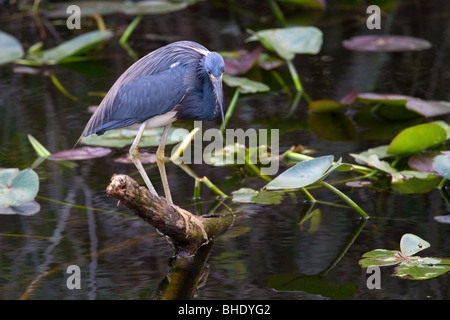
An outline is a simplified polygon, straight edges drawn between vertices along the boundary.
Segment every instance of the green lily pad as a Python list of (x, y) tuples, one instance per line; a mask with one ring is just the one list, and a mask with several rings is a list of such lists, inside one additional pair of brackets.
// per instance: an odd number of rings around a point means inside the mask
[[(413, 194), (426, 193), (431, 191), (435, 189), (439, 184), (441, 180), (438, 176), (430, 174), (426, 174), (422, 177), (412, 177), (399, 180), (392, 183), (392, 190), (402, 194)], [(407, 171), (417, 175), (418, 175), (418, 171)], [(403, 173), (406, 171), (402, 171), (399, 173)]]
[[(81, 138), (81, 143), (94, 146), (109, 147), (121, 148), (132, 144), (136, 136), (137, 132), (136, 130), (124, 129), (112, 129), (99, 136), (94, 134)], [(164, 128), (154, 128), (150, 129), (145, 129), (139, 144), (139, 147), (159, 146), (163, 129)], [(166, 145), (177, 143), (183, 138), (178, 135), (183, 130), (178, 130), (180, 128), (171, 128), (166, 142)], [(174, 131), (178, 129), (176, 137), (174, 135)], [(187, 129), (185, 134), (188, 134)]]
[(289, 3), (307, 8), (322, 9), (326, 8), (326, 1), (324, 0), (279, 0), (280, 2)]
[(240, 92), (244, 94), (249, 93), (266, 92), (270, 90), (270, 89), (266, 84), (259, 82), (253, 81), (247, 78), (241, 77), (237, 77), (224, 74), (223, 77), (223, 82), (227, 85), (231, 87), (237, 87)]
[(394, 155), (406, 155), (415, 153), (443, 143), (447, 138), (447, 134), (446, 130), (436, 123), (426, 123), (407, 128), (401, 131), (393, 140), (390, 144), (387, 153)]
[(259, 191), (249, 188), (242, 188), (231, 193), (233, 194), (232, 202), (243, 203), (248, 203), (269, 204), (273, 204), (277, 205), (281, 203), (283, 199), (284, 192), (271, 192), (263, 190)]
[[(431, 185), (435, 185), (436, 181), (433, 179), (437, 177), (435, 175), (424, 172), (412, 170), (400, 170), (400, 171), (395, 168), (388, 162), (380, 159), (380, 158), (391, 156), (385, 152), (387, 151), (386, 146), (382, 146), (357, 154), (349, 154), (354, 158), (360, 163), (364, 163), (370, 166), (387, 173), (391, 175), (392, 178), (391, 181), (394, 184), (398, 183), (396, 186), (401, 193), (402, 187), (405, 187), (405, 183), (408, 188), (403, 188), (404, 193), (411, 193), (406, 191), (410, 188), (415, 189), (414, 181), (408, 181), (408, 180), (416, 178), (419, 180), (424, 179), (430, 179)], [(418, 189), (422, 190), (425, 186), (427, 191), (430, 184), (426, 183), (426, 185)], [(415, 181), (418, 183), (421, 181)]]
[(76, 5), (80, 8), (80, 12), (83, 17), (88, 17), (94, 14), (107, 15), (119, 13), (123, 13), (131, 15), (152, 14), (160, 14), (172, 12), (184, 9), (193, 2), (191, 1), (176, 1), (153, 0), (149, 1), (143, 1), (135, 2), (127, 1), (123, 2), (107, 1), (83, 1), (65, 2), (54, 4), (51, 6), (58, 8), (50, 11), (46, 14), (48, 18), (66, 18), (71, 14), (66, 12), (69, 5)]
[(401, 251), (394, 250), (376, 249), (363, 254), (362, 258), (359, 262), (360, 267), (367, 268), (373, 266), (387, 266), (398, 265), (395, 269), (393, 275), (402, 278), (414, 280), (422, 280), (436, 277), (450, 271), (450, 259), (444, 258), (435, 258), (412, 256), (416, 253), (428, 248), (430, 244), (416, 235), (410, 234), (404, 234), (401, 239), (400, 243)]
[(0, 65), (3, 64), (9, 63), (21, 58), (24, 54), (23, 48), (20, 42), (14, 37), (0, 30)]
[(181, 10), (187, 8), (191, 1), (165, 1), (151, 0), (149, 1), (129, 2), (125, 2), (123, 7), (121, 11), (126, 14), (134, 15), (149, 14), (161, 14), (173, 12)]
[(323, 35), (321, 30), (315, 27), (291, 27), (289, 28), (277, 28), (264, 30), (256, 32), (249, 30), (247, 31), (254, 34), (246, 40), (249, 41), (255, 41), (259, 40), (263, 46), (270, 50), (275, 51), (281, 57), (286, 60), (292, 60), (296, 54), (317, 54), (321, 49), (323, 41)]
[(20, 171), (16, 168), (0, 169), (0, 207), (7, 207), (18, 206), (33, 200), (37, 194), (39, 187), (39, 179), (37, 174), (31, 169), (27, 169)]
[(53, 48), (28, 54), (26, 58), (37, 63), (44, 64), (55, 64), (60, 63), (69, 58), (74, 56), (83, 54), (92, 49), (99, 44), (111, 38), (113, 34), (110, 30), (100, 31), (99, 30), (85, 33), (63, 43)]
[(341, 164), (341, 159), (333, 166), (333, 156), (324, 156), (301, 162), (290, 168), (282, 173), (263, 188), (265, 190), (295, 189), (296, 189), (308, 186), (324, 178)]
[(398, 267), (396, 267), (393, 275), (402, 278), (414, 280), (425, 280), (433, 278), (441, 275), (446, 273), (450, 271), (450, 259), (434, 258), (430, 258), (410, 257), (411, 263), (405, 262), (401, 263)]
[(218, 150), (209, 150), (205, 149), (203, 154), (204, 162), (210, 165), (219, 167), (222, 166), (242, 164), (245, 164), (245, 160), (246, 148), (243, 144), (235, 143), (233, 144), (229, 144), (222, 148)]
[(332, 100), (314, 100), (316, 101), (311, 101), (309, 104), (309, 110), (319, 112), (326, 112), (338, 110), (346, 106), (347, 104), (342, 103)]

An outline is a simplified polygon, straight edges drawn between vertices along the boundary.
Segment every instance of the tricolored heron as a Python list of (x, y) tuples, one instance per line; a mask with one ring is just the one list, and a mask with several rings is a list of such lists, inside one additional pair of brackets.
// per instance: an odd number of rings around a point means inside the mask
[(223, 105), (222, 75), (225, 67), (224, 60), (218, 53), (210, 51), (200, 44), (189, 41), (179, 41), (160, 48), (143, 57), (128, 68), (117, 80), (106, 95), (87, 124), (82, 134), (82, 138), (92, 134), (102, 135), (107, 130), (138, 125), (138, 131), (129, 151), (131, 159), (137, 168), (151, 193), (158, 195), (140, 161), (138, 147), (142, 135), (145, 128), (164, 127), (159, 147), (156, 153), (157, 164), (159, 169), (167, 203), (173, 206), (173, 201), (171, 195), (164, 164), (165, 160), (164, 151), (167, 138), (171, 124), (178, 119), (214, 120), (221, 115), (224, 123)]

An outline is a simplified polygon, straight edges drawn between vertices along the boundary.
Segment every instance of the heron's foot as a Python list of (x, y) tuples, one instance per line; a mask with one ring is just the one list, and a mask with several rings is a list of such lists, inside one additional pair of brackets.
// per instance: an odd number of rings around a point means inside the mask
[(188, 211), (179, 207), (175, 205), (173, 205), (173, 206), (181, 216), (183, 219), (185, 223), (185, 228), (187, 233), (189, 230), (189, 226), (191, 222), (195, 224), (199, 227), (206, 242), (208, 244), (209, 240), (206, 232), (204, 228), (203, 223), (199, 220), (197, 216), (194, 215)]

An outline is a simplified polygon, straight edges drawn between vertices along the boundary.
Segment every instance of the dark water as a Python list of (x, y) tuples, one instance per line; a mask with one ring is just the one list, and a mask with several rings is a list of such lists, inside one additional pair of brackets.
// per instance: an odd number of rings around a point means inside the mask
[[(450, 257), (450, 225), (435, 222), (434, 217), (449, 214), (449, 208), (438, 190), (423, 194), (406, 195), (388, 191), (378, 192), (341, 186), (343, 190), (372, 217), (352, 243), (352, 235), (362, 223), (357, 214), (349, 208), (319, 203), (314, 206), (321, 210), (315, 221), (299, 225), (299, 218), (304, 205), (300, 194), (286, 197), (280, 206), (227, 203), (237, 214), (234, 226), (216, 242), (208, 261), (209, 273), (206, 283), (198, 292), (198, 299), (330, 299), (338, 288), (350, 288), (343, 299), (450, 299), (450, 284), (448, 274), (430, 280), (412, 281), (391, 277), (392, 269), (382, 268), (380, 290), (369, 290), (366, 284), (368, 274), (357, 264), (362, 254), (375, 248), (397, 249), (400, 237), (407, 232), (417, 234), (432, 244), (422, 255)], [(57, 162), (46, 161), (36, 169), (40, 178), (39, 203), (42, 209), (34, 216), (0, 215), (0, 299), (148, 299), (166, 274), (171, 250), (164, 238), (105, 195), (105, 189), (113, 173), (127, 173), (138, 179), (134, 167), (113, 162), (113, 158), (127, 152), (125, 147), (104, 158), (77, 162), (77, 167), (69, 168)], [(450, 10), (447, 0), (437, 1), (401, 1), (395, 9), (383, 15), (382, 33), (408, 35), (426, 39), (432, 43), (433, 49), (411, 53), (364, 53), (346, 51), (340, 42), (354, 35), (367, 34), (365, 7), (330, 5), (328, 11), (316, 13), (290, 9), (285, 12), (288, 25), (299, 25), (307, 18), (324, 32), (324, 47), (318, 56), (298, 56), (295, 61), (307, 92), (316, 99), (340, 99), (350, 91), (406, 94), (430, 100), (449, 100), (450, 70)], [(75, 102), (62, 95), (43, 72), (32, 74), (14, 72), (14, 65), (2, 66), (0, 70), (0, 166), (25, 168), (35, 160), (35, 154), (26, 136), (30, 133), (52, 152), (69, 149), (74, 145), (90, 116), (87, 106), (99, 104), (100, 98), (88, 93), (106, 91), (116, 79), (133, 61), (114, 39), (107, 44), (100, 61), (73, 70), (74, 66), (60, 66), (51, 68), (66, 88), (80, 100)], [(145, 17), (129, 42), (140, 56), (173, 40), (188, 39), (199, 42), (215, 51), (228, 51), (254, 47), (256, 43), (245, 43), (247, 27), (255, 30), (272, 27), (277, 24), (268, 6), (260, 1), (203, 1), (179, 13)], [(291, 102), (283, 90), (264, 95), (241, 96), (230, 128), (280, 128), (282, 152), (293, 145), (304, 145), (316, 151), (315, 156), (331, 154), (350, 162), (350, 155), (387, 142), (378, 140), (329, 141), (309, 130), (306, 104), (303, 100), (290, 118), (286, 116)], [(260, 188), (265, 183), (257, 179), (241, 179), (236, 169), (198, 165), (193, 168), (199, 176), (205, 175), (228, 194), (242, 187)], [(317, 274), (329, 288), (318, 293), (314, 290), (277, 291), (268, 286), (268, 280), (277, 275), (295, 275), (314, 278)], [(175, 203), (192, 211), (194, 181), (175, 165), (168, 164), (168, 176)], [(32, 19), (6, 19), (3, 13), (1, 29), (16, 36), (26, 47), (36, 42), (38, 35)], [(69, 290), (66, 286), (66, 266), (76, 264), (81, 268), (82, 290)], [(133, 19), (125, 16), (109, 16), (104, 18), (108, 27), (120, 31)], [(340, 200), (327, 190), (317, 189), (312, 193), (319, 201), (342, 204)], [(204, 187), (202, 208), (206, 211), (214, 202), (214, 195)], [(156, 168), (150, 165), (148, 173), (158, 191), (163, 191)], [(58, 30), (64, 40), (72, 36), (61, 26)], [(234, 91), (225, 87), (228, 104)], [(203, 125), (209, 127), (219, 126), (218, 122)], [(281, 72), (288, 82), (287, 69)], [(86, 21), (86, 28), (95, 26)], [(193, 126), (190, 121), (182, 126)]]

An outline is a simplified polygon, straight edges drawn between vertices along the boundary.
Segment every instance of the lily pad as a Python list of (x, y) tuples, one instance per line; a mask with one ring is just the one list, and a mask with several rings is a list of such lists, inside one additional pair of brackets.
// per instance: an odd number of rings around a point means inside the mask
[(23, 48), (20, 42), (14, 37), (0, 30), (0, 65), (3, 64), (9, 63), (21, 58), (24, 54)]
[(224, 74), (223, 76), (223, 80), (225, 84), (231, 87), (237, 87), (240, 92), (244, 94), (248, 93), (252, 93), (265, 92), (269, 91), (270, 89), (266, 84), (259, 82), (253, 81), (247, 78), (241, 77), (237, 77)]
[(347, 49), (357, 51), (391, 52), (406, 51), (419, 51), (431, 48), (431, 43), (426, 40), (407, 36), (389, 35), (366, 35), (362, 36), (357, 36), (342, 42), (343, 46)]
[(232, 75), (243, 74), (247, 72), (254, 65), (258, 59), (259, 55), (261, 54), (262, 48), (258, 46), (250, 52), (243, 50), (238, 51), (233, 53), (221, 53), (224, 59), (225, 63), (225, 74)]
[(18, 206), (33, 200), (37, 194), (39, 187), (39, 179), (37, 174), (31, 169), (27, 169), (20, 171), (16, 168), (12, 168), (8, 169), (0, 169), (0, 207), (7, 207)]
[(224, 147), (217, 150), (213, 150), (205, 149), (203, 155), (205, 163), (214, 166), (225, 166), (230, 165), (245, 164), (245, 159), (246, 149), (245, 145), (238, 143), (228, 144)]
[(13, 214), (17, 214), (25, 216), (30, 216), (35, 214), (40, 211), (40, 204), (33, 200), (28, 202), (27, 202), (17, 206), (5, 207), (0, 207), (0, 214), (7, 215)]
[(392, 94), (364, 93), (358, 93), (356, 97), (353, 101), (355, 102), (370, 103), (380, 103), (388, 105), (404, 106), (408, 109), (416, 112), (426, 117), (431, 117), (443, 115), (450, 113), (450, 102), (444, 101), (429, 101), (414, 97), (404, 95)]
[(427, 123), (410, 127), (403, 130), (398, 134), (390, 144), (387, 153), (394, 155), (406, 155), (415, 153), (443, 143), (447, 138), (447, 132), (438, 123)]
[(64, 60), (73, 56), (85, 53), (101, 43), (111, 38), (113, 34), (110, 30), (100, 31), (97, 30), (85, 33), (63, 43), (53, 48), (28, 54), (26, 58), (37, 63), (44, 64), (56, 64), (64, 61)]
[(182, 10), (192, 3), (187, 1), (175, 1), (153, 0), (149, 1), (130, 2), (128, 1), (123, 2), (105, 1), (85, 1), (65, 2), (51, 5), (54, 7), (58, 7), (58, 8), (47, 13), (47, 17), (52, 18), (65, 18), (69, 16), (65, 9), (70, 5), (76, 5), (80, 7), (81, 15), (87, 17), (93, 15), (93, 14), (106, 15), (118, 13), (123, 13), (131, 15), (152, 14), (162, 14)]
[(187, 8), (190, 4), (189, 1), (165, 1), (151, 0), (149, 1), (129, 2), (125, 2), (122, 10), (121, 11), (126, 14), (134, 15), (149, 14), (163, 14), (167, 13), (174, 12)]
[(408, 165), (413, 169), (419, 171), (431, 173), (436, 174), (437, 172), (433, 167), (433, 161), (435, 156), (440, 155), (440, 152), (436, 151), (425, 151), (427, 152), (423, 152), (417, 153), (408, 158)]
[(277, 177), (266, 185), (263, 189), (267, 190), (296, 189), (308, 186), (324, 178), (340, 165), (341, 158), (334, 166), (333, 163), (333, 156), (325, 156), (301, 162), (290, 168), (282, 173)]
[(50, 160), (55, 160), (59, 161), (64, 160), (84, 160), (102, 157), (112, 152), (111, 148), (97, 147), (90, 147), (86, 146), (86, 147), (77, 148), (75, 149), (65, 150), (51, 154), (49, 157)]
[(248, 203), (269, 204), (273, 204), (277, 205), (281, 203), (283, 199), (284, 192), (271, 192), (263, 190), (259, 191), (249, 188), (242, 188), (238, 190), (231, 193), (233, 194), (232, 202), (243, 203)]
[(291, 27), (289, 28), (278, 28), (263, 30), (256, 32), (249, 30), (247, 32), (254, 34), (245, 41), (255, 41), (259, 40), (263, 46), (270, 50), (275, 51), (281, 57), (286, 60), (292, 60), (296, 54), (317, 54), (321, 49), (323, 41), (323, 35), (321, 30), (315, 27)]
[(289, 3), (301, 6), (307, 8), (322, 9), (326, 8), (327, 5), (325, 0), (278, 0), (281, 2), (285, 3)]
[(313, 111), (322, 112), (326, 112), (338, 110), (346, 106), (348, 104), (346, 104), (332, 100), (314, 100), (316, 101), (311, 101), (309, 104), (309, 110)]
[[(94, 134), (87, 137), (81, 138), (81, 143), (93, 146), (110, 147), (120, 148), (132, 144), (136, 136), (137, 132), (136, 130), (124, 129), (113, 129), (115, 130), (110, 130), (99, 136)], [(150, 129), (145, 129), (139, 144), (139, 147), (159, 146), (163, 129), (164, 128), (154, 128)], [(177, 134), (174, 138), (173, 134), (176, 129), (178, 134), (181, 130), (177, 128), (171, 128), (165, 145), (168, 145), (180, 142), (181, 137)]]
[(444, 258), (424, 258), (413, 255), (429, 247), (429, 243), (417, 236), (412, 234), (406, 234), (402, 236), (400, 243), (401, 251), (394, 250), (376, 249), (363, 254), (362, 258), (359, 262), (360, 267), (367, 268), (373, 266), (385, 266), (398, 265), (395, 269), (393, 275), (402, 278), (414, 280), (422, 280), (436, 277), (450, 271), (450, 259)]
[(439, 174), (440, 175), (448, 179), (450, 179), (450, 155), (448, 154), (443, 154), (445, 155), (440, 155), (436, 156), (433, 160), (433, 167)]

